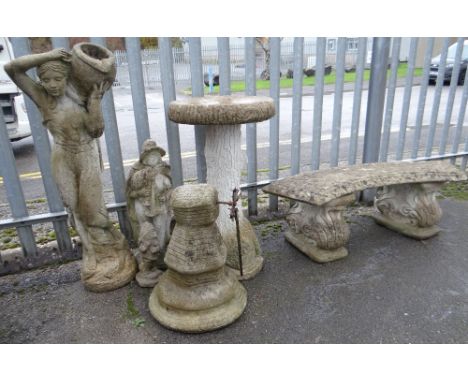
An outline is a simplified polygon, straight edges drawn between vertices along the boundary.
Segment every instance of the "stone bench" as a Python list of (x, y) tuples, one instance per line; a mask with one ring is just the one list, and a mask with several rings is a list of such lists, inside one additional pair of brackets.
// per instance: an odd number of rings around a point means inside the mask
[(392, 163), (374, 163), (306, 172), (276, 181), (263, 188), (264, 192), (291, 199), (298, 202), (292, 206), (286, 218), (290, 229), (285, 235), (288, 241), (316, 262), (327, 262), (346, 257), (348, 252), (345, 247), (350, 235), (350, 229), (344, 218), (345, 207), (355, 201), (355, 193), (370, 188), (378, 188), (374, 203), (376, 210), (372, 216), (378, 223), (407, 236), (418, 239), (426, 239), (438, 233), (440, 229), (436, 225), (442, 216), (442, 212), (436, 198), (437, 192), (445, 182), (467, 180), (466, 174), (449, 163), (441, 162), (396, 162)]

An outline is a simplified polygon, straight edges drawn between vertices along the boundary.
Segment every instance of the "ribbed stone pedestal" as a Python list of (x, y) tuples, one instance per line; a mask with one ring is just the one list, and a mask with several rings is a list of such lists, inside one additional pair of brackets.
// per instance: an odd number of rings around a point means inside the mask
[[(241, 150), (241, 124), (258, 122), (271, 118), (275, 113), (274, 103), (271, 98), (258, 96), (208, 96), (206, 97), (194, 97), (186, 100), (174, 101), (169, 106), (169, 117), (172, 121), (184, 124), (204, 125), (206, 134), (205, 151), (207, 170), (207, 183), (213, 185), (218, 191), (220, 201), (231, 201), (233, 189), (240, 186), (240, 177), (244, 159)], [(239, 214), (240, 231), (243, 267), (243, 279), (248, 279), (254, 276), (262, 269), (263, 259), (257, 237), (250, 223), (243, 215)], [(230, 218), (227, 208), (218, 216), (217, 223), (227, 249), (227, 259), (226, 264), (240, 277), (236, 226)]]
[(215, 222), (219, 212), (217, 191), (211, 186), (206, 184), (197, 185), (185, 185), (177, 188), (173, 191), (171, 202), (176, 222), (167, 250), (165, 258), (168, 269), (160, 278), (150, 297), (149, 304), (150, 311), (154, 318), (163, 325), (171, 329), (186, 332), (204, 332), (214, 330), (228, 325), (237, 319), (244, 311), (247, 301), (247, 292), (233, 274), (225, 268), (226, 248)]

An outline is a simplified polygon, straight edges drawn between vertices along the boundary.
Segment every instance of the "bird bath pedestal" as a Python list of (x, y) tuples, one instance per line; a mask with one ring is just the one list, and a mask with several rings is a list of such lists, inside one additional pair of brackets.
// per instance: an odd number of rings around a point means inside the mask
[[(183, 124), (204, 125), (206, 134), (205, 151), (207, 170), (207, 183), (218, 189), (219, 201), (231, 201), (233, 189), (240, 186), (240, 178), (243, 161), (241, 150), (241, 124), (259, 122), (271, 118), (275, 113), (273, 98), (258, 96), (207, 96), (205, 97), (195, 97), (171, 102), (169, 109), (169, 119), (175, 122)], [(261, 270), (263, 263), (259, 244), (253, 228), (248, 220), (240, 212), (239, 219), (243, 269), (243, 279), (248, 279), (254, 276)], [(221, 211), (217, 223), (227, 249), (227, 259), (226, 264), (235, 271), (240, 279), (240, 271), (236, 227), (235, 223), (231, 220), (227, 211)]]

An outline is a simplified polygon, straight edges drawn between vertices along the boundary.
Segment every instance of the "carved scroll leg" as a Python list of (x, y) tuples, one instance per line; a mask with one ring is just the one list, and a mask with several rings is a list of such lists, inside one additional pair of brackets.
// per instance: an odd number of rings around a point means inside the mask
[(290, 229), (285, 235), (286, 239), (293, 245), (313, 260), (321, 263), (333, 261), (346, 257), (348, 252), (344, 245), (348, 242), (350, 234), (350, 229), (344, 218), (344, 213), (346, 206), (352, 203), (355, 199), (354, 194), (348, 194), (320, 206), (298, 203), (292, 207), (286, 219), (289, 225)]
[(435, 182), (433, 183), (421, 183), (386, 186), (379, 190), (375, 199), (375, 206), (378, 211), (372, 216), (377, 223), (402, 234), (417, 239), (426, 239), (437, 234), (441, 230), (436, 225), (440, 220), (442, 215), (442, 211), (437, 201), (436, 197), (439, 190), (444, 182)]

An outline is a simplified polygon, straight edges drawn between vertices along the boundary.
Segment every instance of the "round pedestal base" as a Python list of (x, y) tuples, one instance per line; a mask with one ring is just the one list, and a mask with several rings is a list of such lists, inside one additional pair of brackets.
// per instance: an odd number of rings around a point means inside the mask
[(156, 286), (150, 296), (149, 303), (149, 308), (152, 315), (159, 323), (168, 328), (173, 330), (190, 333), (200, 333), (215, 330), (226, 326), (230, 324), (240, 317), (246, 307), (247, 299), (247, 293), (244, 287), (237, 281), (233, 283), (233, 297), (224, 303), (220, 305), (200, 310), (186, 310), (174, 308), (163, 303), (158, 296), (158, 289), (160, 285), (165, 280), (161, 279), (160, 283)]
[(105, 292), (114, 290), (124, 286), (134, 279), (137, 269), (137, 263), (133, 256), (128, 252), (124, 259), (119, 262), (116, 258), (103, 259), (97, 266), (90, 276), (90, 270), (87, 271), (82, 268), (82, 281), (86, 289), (93, 292)]

